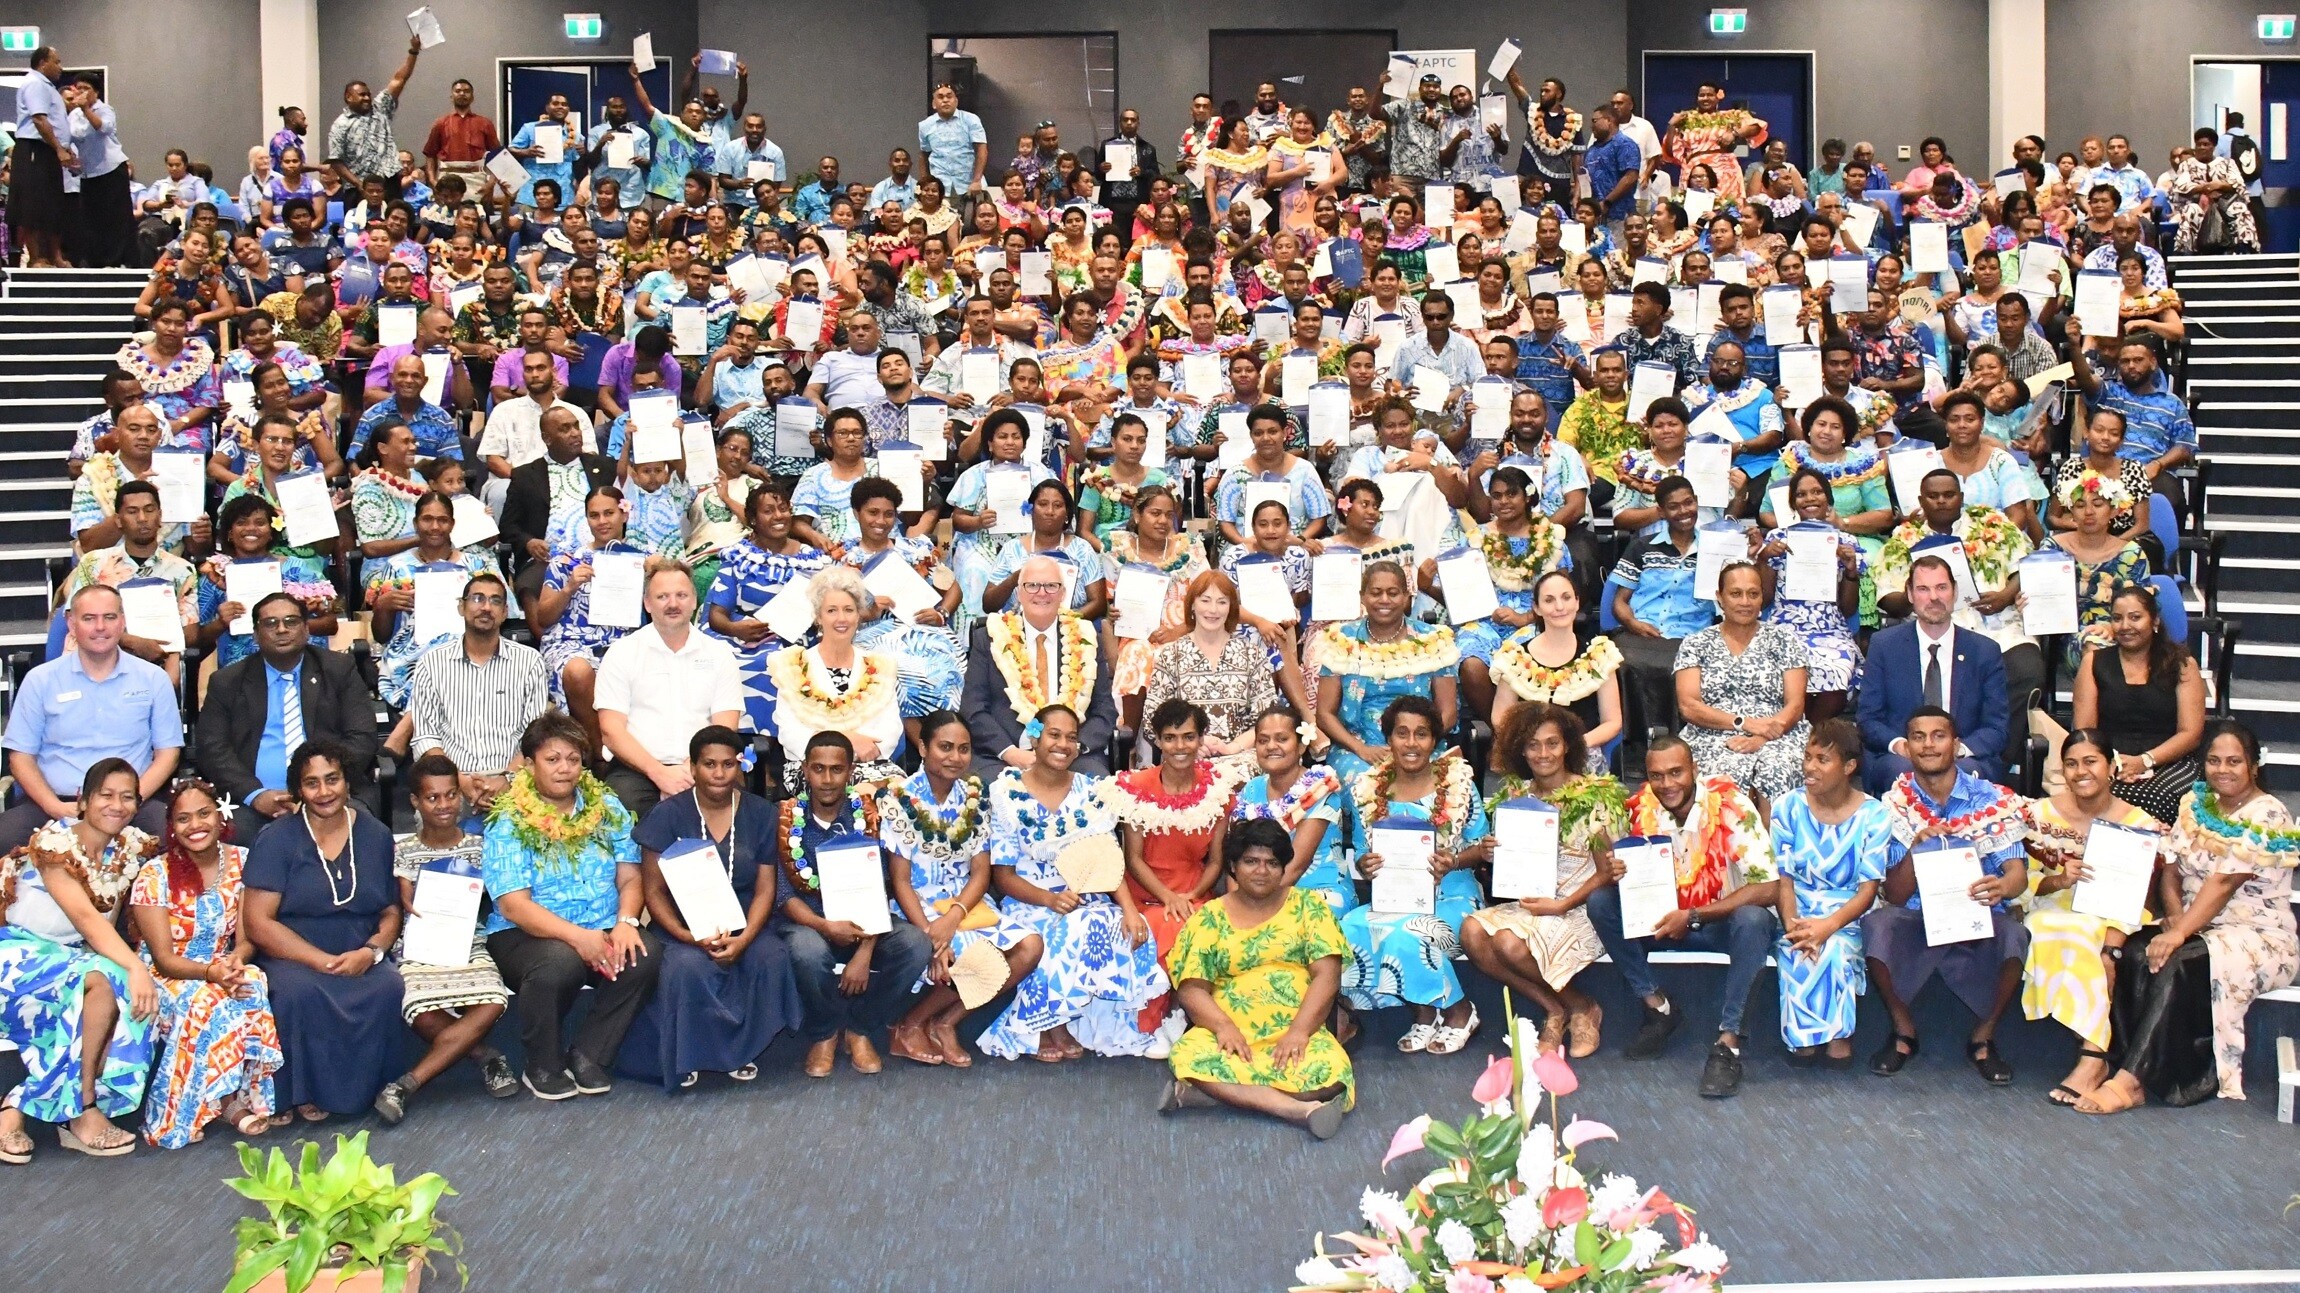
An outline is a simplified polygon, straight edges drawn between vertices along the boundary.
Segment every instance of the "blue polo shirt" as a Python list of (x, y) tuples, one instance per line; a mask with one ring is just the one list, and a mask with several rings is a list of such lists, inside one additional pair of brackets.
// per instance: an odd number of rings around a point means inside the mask
[(1693, 592), (1698, 548), (1680, 553), (1664, 531), (1659, 536), (1643, 538), (1620, 559), (1611, 576), (1611, 581), (1631, 591), (1631, 612), (1641, 621), (1655, 626), (1669, 639), (1681, 639), (1711, 624), (1715, 618), (1714, 604), (1697, 598)]
[(2101, 377), (2099, 393), (2090, 401), (2094, 407), (2113, 409), (2126, 418), (2125, 438), (2118, 452), (2120, 458), (2146, 463), (2164, 455), (2173, 445), (2186, 445), (2192, 450), (2198, 445), (2198, 434), (2185, 401), (2168, 389), (2162, 371), (2157, 372), (2147, 390), (2134, 390), (2115, 377)]
[(1566, 409), (1576, 396), (1578, 389), (1571, 372), (1572, 365), (1584, 359), (1583, 349), (1558, 328), (1545, 339), (1530, 331), (1518, 337), (1516, 343), (1518, 358), (1515, 376), (1520, 383), (1536, 391), (1544, 399), (1549, 431), (1555, 432)]
[[(1591, 144), (1584, 156), (1583, 166), (1590, 180), (1591, 194), (1602, 202), (1624, 175), (1637, 173), (1642, 168), (1643, 156), (1639, 144), (1618, 132), (1607, 140)], [(1604, 217), (1609, 222), (1623, 219), (1635, 211), (1636, 191), (1634, 184), (1628, 192), (1605, 208)]]
[(184, 745), (182, 723), (173, 688), (165, 672), (156, 665), (122, 652), (111, 672), (100, 681), (87, 674), (76, 652), (34, 667), (19, 684), (5, 730), (5, 748), (33, 756), (44, 779), (59, 798), (77, 796), (87, 768), (107, 756), (124, 758), (141, 773), (150, 767), (157, 749), (179, 749)]

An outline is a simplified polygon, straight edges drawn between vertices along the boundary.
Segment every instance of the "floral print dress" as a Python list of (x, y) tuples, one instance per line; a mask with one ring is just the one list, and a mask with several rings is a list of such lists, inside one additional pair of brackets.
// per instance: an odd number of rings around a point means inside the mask
[[(199, 980), (175, 980), (156, 974), (161, 1008), (154, 1035), (161, 1055), (145, 1098), (144, 1137), (158, 1148), (182, 1148), (236, 1096), (244, 1096), (251, 1113), (268, 1114), (275, 1110), (273, 1076), (283, 1062), (265, 975), (253, 966), (243, 967), (244, 980), (237, 989)], [(164, 856), (147, 861), (134, 879), (129, 904), (166, 909), (174, 954), (197, 963), (212, 963), (231, 954), (238, 929), (244, 892), (240, 879), (247, 849), (227, 844), (219, 846), (216, 884), (193, 894), (174, 892)], [(151, 949), (142, 949), (147, 965), (153, 965)]]
[(1218, 898), (1201, 907), (1182, 929), (1170, 957), (1174, 981), (1205, 981), (1217, 1007), (1245, 1036), (1252, 1058), (1244, 1061), (1224, 1051), (1211, 1029), (1193, 1025), (1174, 1044), (1169, 1063), (1177, 1079), (1269, 1087), (1291, 1093), (1309, 1093), (1342, 1086), (1354, 1105), (1354, 1075), (1349, 1057), (1327, 1027), (1320, 1023), (1300, 1060), (1281, 1070), (1270, 1057), (1273, 1048), (1294, 1023), (1310, 987), (1312, 967), (1321, 959), (1345, 957), (1349, 949), (1328, 905), (1309, 890), (1287, 889), (1278, 913), (1244, 930), (1231, 921), (1230, 898)]

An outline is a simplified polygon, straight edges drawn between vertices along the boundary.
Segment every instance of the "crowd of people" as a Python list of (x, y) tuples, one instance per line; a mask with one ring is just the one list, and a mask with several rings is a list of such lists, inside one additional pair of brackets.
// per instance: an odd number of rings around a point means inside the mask
[[(2241, 1095), (2246, 1006), (2300, 971), (2289, 885), (2299, 839), (2243, 726), (2207, 719), (2199, 665), (2165, 625), (2149, 495), (2180, 496), (2197, 435), (2162, 365), (2182, 331), (2148, 198), (2120, 136), (2053, 159), (2031, 136), (1997, 174), (1966, 173), (1937, 139), (1898, 181), (1863, 143), (1802, 170), (1715, 87), (1656, 127), (1623, 92), (1583, 113), (1511, 72), (1525, 144), (1437, 76), (1360, 86), (1325, 116), (1263, 84), (1249, 109), (1197, 97), (1169, 168), (1126, 110), (1114, 138), (1070, 152), (1045, 124), (1003, 162), (949, 85), (876, 183), (793, 173), (763, 119), (694, 74), (660, 106), (637, 79), (583, 132), (558, 97), (503, 143), (462, 81), (416, 155), (393, 132), (419, 45), (378, 93), (355, 81), (323, 142), (288, 108), (229, 217), (191, 181), (137, 201), (169, 234), (103, 400), (72, 449), (74, 545), (52, 656), (19, 684), (4, 734), (15, 805), (0, 817), (0, 1027), (29, 1074), (0, 1108), (0, 1162), (26, 1162), (36, 1121), (93, 1155), (190, 1143), (219, 1119), (243, 1135), (344, 1114), (404, 1118), (431, 1080), (468, 1060), (493, 1097), (600, 1095), (619, 1074), (677, 1091), (712, 1073), (747, 1082), (775, 1037), (796, 1033), (809, 1077), (1001, 1058), (1145, 1057), (1172, 1066), (1163, 1111), (1219, 1102), (1333, 1135), (1356, 1094), (1349, 1052), (1371, 1012), (1403, 1011), (1402, 1052), (1459, 1053), (1483, 1027), (1465, 975), (1502, 982), (1541, 1015), (1540, 1044), (1584, 1058), (1606, 1044), (1590, 967), (1606, 959), (1640, 1003), (1627, 1059), (1657, 1059), (1684, 1020), (1651, 969), (1657, 952), (1711, 951), (1728, 962), (1700, 1094), (1739, 1089), (1748, 1001), (1770, 959), (1792, 1061), (1849, 1066), (1860, 996), (1874, 991), (1892, 1026), (1867, 1068), (1897, 1074), (1920, 1047), (1909, 1003), (1937, 975), (1974, 1014), (1964, 1052), (1987, 1083), (2013, 1081), (1995, 1038), (2011, 1006), (2074, 1034), (2075, 1063), (2051, 1097), (2089, 1113)], [(50, 169), (85, 164), (86, 89), (62, 110), (22, 93), (10, 218), (37, 265), (57, 258)], [(2024, 740), (2056, 669), (2074, 688), (2071, 730), (2038, 764)], [(2122, 275), (2113, 323), (2075, 300), (2084, 270)], [(2221, 198), (2218, 165), (2168, 182), (2177, 206)], [(521, 1059), (488, 1043), (512, 1009)]]

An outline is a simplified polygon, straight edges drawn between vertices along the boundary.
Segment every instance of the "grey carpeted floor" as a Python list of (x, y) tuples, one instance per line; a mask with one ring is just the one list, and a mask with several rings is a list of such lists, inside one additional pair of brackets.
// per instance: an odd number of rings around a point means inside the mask
[[(713, 1078), (674, 1098), (624, 1082), (610, 1097), (555, 1104), (484, 1099), (467, 1067), (434, 1087), (396, 1130), (374, 1126), (374, 1151), (406, 1173), (437, 1169), (461, 1191), (442, 1210), (467, 1236), (473, 1288), (484, 1291), (701, 1289), (974, 1291), (1179, 1289), (1255, 1293), (1283, 1288), (1317, 1230), (1351, 1229), (1365, 1184), (1403, 1190), (1421, 1169), (1409, 1158), (1379, 1179), (1377, 1161), (1396, 1125), (1422, 1111), (1458, 1120), (1497, 1031), (1445, 1060), (1395, 1053), (1396, 1018), (1379, 1020), (1356, 1050), (1362, 1101), (1340, 1137), (1321, 1145), (1283, 1126), (1220, 1112), (1154, 1116), (1163, 1065), (1097, 1060), (1058, 1067), (985, 1061), (966, 1074), (894, 1063), (880, 1076), (805, 1080), (787, 1038), (748, 1087)], [(2048, 1106), (2042, 1095), (2065, 1069), (2072, 1043), (2055, 1028), (2015, 1024), (2004, 1040), (2020, 1078), (2011, 1090), (1985, 1088), (1960, 1055), (1969, 1017), (1936, 990), (1920, 1002), (1925, 1052), (1897, 1079), (1791, 1070), (1781, 1060), (1769, 973), (1755, 992), (1748, 1082), (1738, 1099), (1708, 1103), (1693, 1093), (1716, 1004), (1717, 970), (1664, 969), (1690, 1020), (1662, 1061), (1635, 1065), (1616, 1058), (1636, 1019), (1609, 968), (1589, 976), (1608, 1006), (1607, 1053), (1585, 1063), (1566, 1112), (1610, 1122), (1623, 1136), (1583, 1160), (1668, 1187), (1732, 1255), (1735, 1281), (1767, 1282), (2300, 1267), (2300, 1222), (2282, 1215), (2300, 1180), (2300, 1129), (2274, 1121), (2273, 1033), (2300, 1030), (2300, 1009), (2275, 1003), (2255, 1010), (2251, 1100), (2093, 1120)], [(32, 1167), (0, 1170), (0, 1288), (12, 1293), (82, 1290), (182, 1293), (222, 1287), (239, 1200), (217, 1182), (235, 1170), (229, 1139), (100, 1162), (61, 1152), (46, 1131)], [(1863, 1058), (1883, 1034), (1873, 1005), (1857, 1043)]]

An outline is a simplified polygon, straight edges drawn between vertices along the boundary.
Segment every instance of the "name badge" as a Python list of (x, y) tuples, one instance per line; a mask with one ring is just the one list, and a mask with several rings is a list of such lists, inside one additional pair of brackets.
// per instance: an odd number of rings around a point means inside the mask
[(58, 704), (67, 703), (79, 700), (83, 694), (79, 691), (75, 690), (58, 694), (53, 698)]

